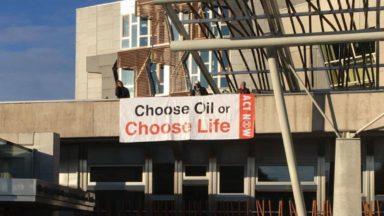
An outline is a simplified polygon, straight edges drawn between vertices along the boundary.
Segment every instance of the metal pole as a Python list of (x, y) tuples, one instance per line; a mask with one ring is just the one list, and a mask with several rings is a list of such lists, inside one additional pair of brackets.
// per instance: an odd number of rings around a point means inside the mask
[(354, 136), (356, 136), (366, 129), (367, 128), (379, 120), (383, 117), (384, 117), (384, 113), (381, 114), (373, 120), (372, 121), (368, 123), (356, 132)]
[(279, 119), (282, 136), (288, 166), (292, 187), (296, 209), (298, 216), (305, 216), (306, 212), (304, 200), (303, 195), (298, 177), (297, 170), (296, 161), (292, 139), (288, 117), (285, 103), (280, 80), (278, 72), (277, 59), (277, 55), (276, 50), (270, 49), (268, 51), (268, 62), (274, 93), (278, 117)]
[(246, 39), (215, 39), (199, 40), (177, 41), (171, 42), (170, 46), (172, 51), (213, 50), (247, 49), (255, 48), (282, 47), (296, 46), (311, 45), (330, 44), (354, 42), (358, 42), (375, 41), (384, 40), (384, 31), (368, 31), (364, 32), (358, 31), (351, 31), (347, 33), (323, 33), (318, 35), (312, 34), (291, 36), (277, 37), (265, 37)]

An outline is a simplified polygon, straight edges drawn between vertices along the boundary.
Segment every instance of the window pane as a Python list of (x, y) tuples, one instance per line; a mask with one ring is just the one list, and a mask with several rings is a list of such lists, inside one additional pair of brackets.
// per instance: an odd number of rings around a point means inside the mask
[(228, 83), (226, 78), (225, 77), (221, 77), (220, 80), (221, 80), (220, 83), (221, 81), (220, 86), (223, 88), (227, 88), (228, 87)]
[(375, 162), (375, 191), (376, 195), (384, 195), (384, 168), (383, 163), (379, 162)]
[(191, 74), (197, 74), (198, 72), (198, 68), (196, 62), (195, 63), (194, 59), (192, 59), (192, 67)]
[(140, 38), (140, 46), (148, 46), (148, 38), (147, 37), (144, 37)]
[(191, 83), (194, 84), (197, 80), (198, 82), (198, 77), (194, 76), (192, 76), (191, 79)]
[(200, 80), (201, 86), (205, 87), (206, 89), (208, 85), (208, 84), (205, 78), (201, 72), (200, 75)]
[(172, 24), (172, 28), (173, 40), (178, 41), (180, 38), (180, 36), (175, 26)]
[(212, 62), (213, 60), (212, 64), (211, 73), (215, 75), (218, 73), (218, 61), (215, 54), (213, 52), (212, 57)]
[(143, 170), (141, 166), (136, 166), (138, 167), (91, 167), (90, 170), (90, 178), (91, 182), (142, 182), (142, 174)]
[(230, 32), (228, 26), (226, 25), (222, 25), (221, 28), (222, 33), (223, 37), (229, 37), (230, 36)]
[(158, 65), (153, 63), (152, 63), (150, 67), (150, 72), (152, 80), (154, 85), (154, 89), (156, 94), (163, 94), (164, 92), (164, 67), (163, 65), (159, 65), (159, 69), (160, 70), (156, 70), (158, 69)]
[(153, 194), (169, 195), (173, 195), (174, 191), (174, 164), (154, 164), (153, 167)]
[(135, 90), (134, 86), (129, 86), (126, 88), (128, 88), (130, 95), (131, 98), (135, 96)]
[(140, 35), (148, 35), (148, 19), (146, 18), (141, 18), (140, 21)]
[(122, 76), (121, 79), (122, 83), (123, 81), (124, 86), (134, 86), (134, 76), (135, 74), (133, 70), (128, 70), (122, 69), (121, 76)]
[[(289, 171), (287, 166), (281, 166), (275, 165), (277, 166), (259, 166), (258, 169), (258, 180), (261, 181), (268, 181), (266, 182), (275, 181), (281, 181), (286, 182), (290, 181)], [(315, 167), (313, 166), (298, 166), (298, 172), (300, 181), (313, 181), (314, 179), (315, 171)]]
[(223, 166), (221, 167), (220, 168), (220, 193), (243, 193), (244, 191), (244, 167), (242, 166)]
[(123, 19), (123, 37), (129, 37), (129, 16), (124, 16)]
[(355, 52), (358, 57), (360, 55), (374, 53), (375, 51), (375, 42), (359, 42), (354, 44)]
[(188, 176), (206, 176), (206, 168), (207, 170), (206, 166), (185, 166), (185, 175)]
[(133, 16), (135, 15), (130, 16), (132, 17), (132, 23), (137, 23), (137, 18), (139, 17)]
[(122, 42), (122, 48), (129, 48), (129, 39), (123, 39)]
[(0, 178), (33, 178), (33, 152), (19, 147), (15, 145), (9, 144), (0, 145)]
[(131, 32), (132, 32), (131, 36), (132, 42), (132, 47), (137, 47), (138, 32), (137, 31), (137, 25), (132, 25), (131, 28)]
[(201, 53), (201, 57), (204, 62), (205, 63), (209, 63), (209, 51), (202, 51)]

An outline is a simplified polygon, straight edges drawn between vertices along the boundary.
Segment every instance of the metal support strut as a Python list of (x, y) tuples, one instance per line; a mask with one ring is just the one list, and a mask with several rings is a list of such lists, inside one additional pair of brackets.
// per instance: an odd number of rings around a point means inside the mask
[(280, 80), (278, 72), (277, 59), (277, 54), (275, 49), (269, 47), (268, 52), (268, 62), (273, 88), (276, 105), (284, 146), (287, 162), (290, 177), (291, 181), (294, 198), (295, 203), (298, 216), (305, 216), (306, 212), (304, 200), (303, 195), (298, 177), (296, 161), (293, 144), (289, 122), (285, 103)]

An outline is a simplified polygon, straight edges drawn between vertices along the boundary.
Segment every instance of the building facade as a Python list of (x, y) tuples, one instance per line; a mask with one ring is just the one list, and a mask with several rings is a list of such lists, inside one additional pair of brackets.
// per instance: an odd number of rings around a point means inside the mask
[[(60, 148), (59, 155), (48, 152), (55, 159), (60, 158), (56, 169), (59, 185), (95, 193), (94, 215), (233, 215), (295, 214), (295, 209), (291, 186), (276, 109), (265, 49), (214, 50), (183, 52), (171, 52), (171, 42), (185, 40), (230, 39), (235, 40), (262, 37), (356, 31), (371, 31), (382, 28), (384, 24), (377, 17), (383, 17), (384, 1), (306, 1), (298, 0), (218, 1), (203, 3), (196, 1), (159, 5), (147, 0), (125, 0), (77, 9), (76, 56), (76, 101), (0, 102), (0, 138), (29, 148), (37, 133), (50, 132), (56, 134)], [(360, 185), (349, 190), (358, 192), (363, 212), (382, 211), (384, 196), (383, 119), (379, 119), (359, 134), (357, 143), (350, 145), (338, 144), (332, 125), (342, 134), (354, 133), (384, 112), (383, 72), (384, 52), (382, 41), (373, 42), (293, 47), (278, 49), (279, 65), (296, 155), (298, 172), (304, 195), (308, 214), (332, 215), (336, 171), (343, 167), (337, 164), (354, 164), (348, 175)], [(119, 101), (115, 96), (115, 80), (121, 80), (134, 97), (159, 97), (188, 95), (193, 82), (200, 81), (213, 94), (236, 92), (241, 82), (245, 81), (256, 97), (255, 139), (247, 140), (176, 141), (137, 143), (119, 143)], [(308, 96), (301, 91), (308, 88), (322, 111), (332, 120), (332, 124), (326, 121)], [(290, 66), (294, 67), (304, 82), (303, 87), (289, 70)], [(41, 146), (53, 146), (50, 141)], [(346, 187), (353, 184), (345, 180)], [(11, 175), (6, 178), (19, 178)]]

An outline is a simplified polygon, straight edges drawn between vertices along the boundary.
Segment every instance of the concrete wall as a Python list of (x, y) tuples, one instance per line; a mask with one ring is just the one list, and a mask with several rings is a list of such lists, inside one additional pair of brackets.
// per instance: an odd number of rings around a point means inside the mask
[(102, 77), (98, 74), (88, 74), (87, 67), (87, 57), (92, 56), (115, 53), (120, 49), (121, 22), (120, 9), (120, 2), (112, 3), (99, 5), (77, 9), (76, 18), (76, 95), (75, 93), (76, 99), (99, 99), (102, 97), (101, 88), (101, 81)]
[[(119, 102), (116, 100), (103, 100), (101, 101), (75, 101), (41, 102), (7, 103), (0, 104), (0, 132), (7, 133), (52, 132), (59, 133), (61, 137), (105, 137), (118, 136), (119, 114)], [(319, 103), (326, 110), (326, 115), (335, 120), (340, 131), (352, 131), (357, 130), (383, 112), (384, 102), (384, 92), (357, 92), (355, 93), (337, 93), (315, 96)], [(306, 95), (300, 94), (291, 94), (286, 96), (287, 108), (292, 131), (296, 133), (301, 133), (317, 131), (332, 131), (329, 124), (325, 123), (323, 119), (315, 109)], [(260, 95), (256, 97), (256, 134), (275, 133), (279, 133), (280, 129), (277, 118), (274, 99), (272, 95)], [(384, 123), (384, 118), (374, 124), (369, 129), (376, 128), (381, 131)]]
[(97, 76), (96, 84), (98, 88), (90, 89), (88, 85), (88, 93), (89, 99), (101, 99), (99, 98), (107, 99), (111, 99), (116, 98), (115, 93), (115, 83), (114, 76), (112, 70), (114, 64), (117, 58), (117, 53), (113, 53), (111, 54), (107, 54), (94, 56), (90, 56), (86, 58), (87, 63), (86, 64), (88, 75), (92, 74)]

